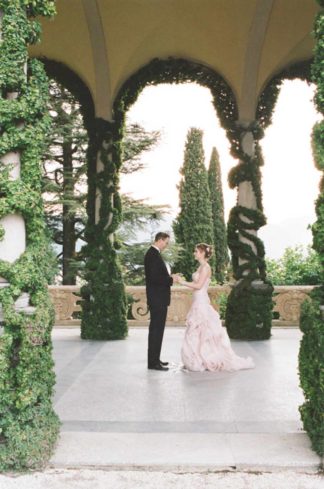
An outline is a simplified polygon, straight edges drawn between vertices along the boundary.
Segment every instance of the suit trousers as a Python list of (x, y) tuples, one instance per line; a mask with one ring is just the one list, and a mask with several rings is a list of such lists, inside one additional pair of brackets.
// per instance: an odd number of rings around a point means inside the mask
[(148, 365), (153, 366), (159, 363), (162, 344), (163, 336), (164, 332), (168, 306), (166, 305), (149, 305), (150, 315), (150, 319), (148, 341)]

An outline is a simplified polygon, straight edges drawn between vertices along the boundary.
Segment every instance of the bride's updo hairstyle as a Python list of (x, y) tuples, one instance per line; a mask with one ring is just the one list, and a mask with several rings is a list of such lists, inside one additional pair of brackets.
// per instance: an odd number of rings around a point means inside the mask
[(200, 243), (196, 245), (196, 249), (198, 249), (203, 252), (204, 252), (205, 258), (208, 259), (212, 256), (213, 252), (213, 250), (212, 246), (205, 243)]

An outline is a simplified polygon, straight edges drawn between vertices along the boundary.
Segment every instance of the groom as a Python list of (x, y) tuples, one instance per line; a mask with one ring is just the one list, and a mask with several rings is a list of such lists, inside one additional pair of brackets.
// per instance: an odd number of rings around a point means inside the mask
[(160, 355), (167, 313), (167, 308), (170, 303), (171, 293), (170, 288), (173, 283), (173, 278), (168, 271), (166, 265), (161, 256), (161, 252), (169, 245), (170, 236), (166, 233), (160, 232), (156, 234), (154, 242), (145, 255), (144, 263), (145, 267), (146, 288), (147, 302), (150, 313), (150, 320), (148, 342), (148, 369), (163, 371), (168, 371), (168, 362), (161, 362)]

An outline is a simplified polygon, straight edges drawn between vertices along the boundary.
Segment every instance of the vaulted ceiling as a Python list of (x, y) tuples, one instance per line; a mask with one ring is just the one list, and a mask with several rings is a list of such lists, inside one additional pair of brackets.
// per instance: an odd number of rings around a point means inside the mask
[[(313, 41), (311, 33), (314, 19), (318, 6), (315, 0), (57, 0), (57, 16), (52, 20), (43, 22), (42, 43), (31, 48), (31, 56), (43, 56), (64, 63), (79, 75), (88, 86), (94, 98), (97, 115), (108, 118), (113, 100), (118, 90), (128, 77), (154, 58), (180, 57), (207, 65), (222, 75), (233, 89), (240, 107), (252, 105), (265, 84), (275, 73), (292, 64), (312, 57)], [(248, 113), (250, 108), (246, 107), (243, 112)]]

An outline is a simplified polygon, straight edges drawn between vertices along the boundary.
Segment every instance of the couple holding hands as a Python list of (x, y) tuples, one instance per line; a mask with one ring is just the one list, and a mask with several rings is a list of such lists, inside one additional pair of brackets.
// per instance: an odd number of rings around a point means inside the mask
[(160, 356), (167, 313), (171, 298), (171, 286), (176, 283), (193, 289), (193, 300), (186, 319), (186, 328), (181, 351), (181, 356), (184, 368), (190, 371), (218, 371), (222, 370), (231, 371), (255, 367), (251, 357), (244, 358), (237, 356), (232, 349), (226, 329), (222, 325), (218, 312), (211, 306), (208, 294), (208, 288), (211, 277), (211, 268), (208, 262), (212, 254), (212, 247), (204, 243), (197, 244), (194, 251), (194, 255), (199, 265), (190, 282), (185, 281), (179, 274), (170, 275), (166, 265), (161, 256), (161, 252), (169, 245), (170, 236), (166, 233), (160, 232), (156, 234), (154, 242), (146, 253), (144, 261), (145, 269), (147, 303), (150, 313), (150, 320), (148, 342), (148, 369), (163, 371), (168, 371), (168, 362), (161, 361)]

